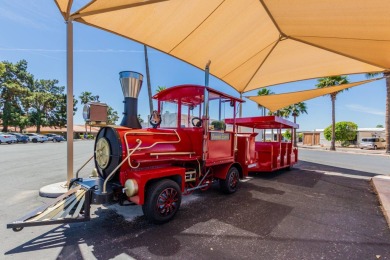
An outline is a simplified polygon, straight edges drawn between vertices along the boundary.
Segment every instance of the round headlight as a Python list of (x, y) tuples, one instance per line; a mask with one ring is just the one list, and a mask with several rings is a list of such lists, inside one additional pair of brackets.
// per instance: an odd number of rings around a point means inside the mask
[(96, 144), (96, 152), (95, 150), (96, 157), (96, 161), (98, 165), (101, 169), (105, 169), (108, 166), (110, 157), (110, 147), (108, 142), (106, 138), (103, 137), (99, 139)]
[(86, 119), (86, 121), (90, 119), (90, 106), (89, 104), (85, 104), (83, 108), (83, 117), (85, 121)]
[(138, 195), (138, 184), (136, 180), (132, 179), (128, 179), (125, 183), (125, 192), (128, 197), (131, 197), (136, 195), (137, 193)]

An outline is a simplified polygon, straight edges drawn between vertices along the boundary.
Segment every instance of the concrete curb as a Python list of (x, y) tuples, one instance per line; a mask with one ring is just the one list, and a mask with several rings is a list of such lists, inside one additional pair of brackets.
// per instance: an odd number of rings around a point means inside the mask
[(375, 191), (378, 196), (379, 201), (381, 205), (382, 211), (388, 224), (388, 225), (390, 229), (390, 175), (380, 175), (373, 177), (371, 180), (372, 185)]
[(386, 154), (384, 150), (382, 151), (375, 150), (375, 152), (373, 151), (368, 151), (364, 152), (364, 150), (358, 149), (344, 150), (346, 149), (337, 149), (336, 147), (336, 151), (332, 151), (326, 148), (320, 147), (301, 146), (298, 146), (299, 149), (316, 150), (318, 150), (328, 152), (344, 153), (355, 154), (365, 155), (376, 156), (390, 156), (389, 154)]

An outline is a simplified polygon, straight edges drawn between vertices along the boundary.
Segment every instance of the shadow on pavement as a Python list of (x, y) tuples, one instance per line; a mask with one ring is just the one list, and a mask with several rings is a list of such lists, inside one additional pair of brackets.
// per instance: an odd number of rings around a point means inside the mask
[(300, 161), (297, 165), (296, 167), (299, 168), (303, 166), (304, 169), (308, 170), (319, 171), (323, 171), (336, 172), (344, 174), (360, 176), (365, 177), (373, 177), (380, 174), (377, 174), (369, 172), (361, 171), (345, 168), (338, 167), (327, 165), (309, 162), (304, 161)]
[[(265, 237), (291, 212), (292, 208), (288, 206), (252, 198), (250, 191), (256, 191), (271, 194), (281, 194), (285, 192), (257, 186), (246, 182), (237, 193), (230, 195), (221, 194), (216, 184), (207, 192), (194, 194), (199, 198), (187, 204), (183, 205), (174, 220), (163, 225), (156, 225), (150, 224), (141, 216), (129, 222), (116, 212), (111, 210), (98, 208), (95, 213), (98, 217), (93, 219), (89, 222), (63, 225), (37, 237), (7, 252), (6, 255), (58, 247), (64, 247), (58, 257), (60, 259), (83, 259), (80, 249), (78, 244), (86, 244), (93, 247), (93, 256), (99, 259), (109, 259), (124, 253), (137, 259), (141, 256), (133, 253), (133, 249), (144, 248), (154, 256), (164, 257), (176, 255), (183, 247), (178, 237), (203, 237), (214, 236), (207, 232), (219, 225), (221, 229), (228, 227), (234, 231), (231, 237), (244, 238), (249, 234), (249, 238), (258, 237)], [(190, 227), (195, 227), (199, 225), (195, 230), (195, 234), (183, 232)]]
[[(97, 208), (95, 213), (97, 217), (88, 222), (60, 226), (25, 243), (8, 251), (6, 255), (28, 252), (50, 248), (62, 248), (57, 259), (86, 259), (85, 251), (98, 259), (109, 259), (124, 255), (139, 259), (158, 258), (219, 259), (223, 258), (278, 259), (317, 259), (322, 257), (330, 259), (367, 259), (380, 255), (390, 254), (390, 233), (376, 203), (376, 199), (367, 181), (350, 177), (351, 176), (374, 176), (369, 173), (307, 162), (300, 162), (290, 171), (282, 171), (252, 174), (253, 179), (248, 182), (243, 182), (239, 191), (231, 195), (221, 194), (216, 184), (209, 191), (192, 194), (195, 199), (183, 204), (174, 220), (163, 225), (149, 224), (142, 215), (129, 221), (113, 210)], [(325, 171), (338, 172), (341, 176), (325, 175)], [(342, 177), (346, 173), (349, 177)]]

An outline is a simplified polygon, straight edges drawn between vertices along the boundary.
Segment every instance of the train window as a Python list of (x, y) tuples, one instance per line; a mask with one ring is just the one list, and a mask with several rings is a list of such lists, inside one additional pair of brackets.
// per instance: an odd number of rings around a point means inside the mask
[(178, 116), (177, 111), (178, 111), (177, 106), (178, 108), (177, 104), (169, 102), (162, 102), (161, 106), (160, 104), (161, 114), (161, 119), (162, 119), (160, 127), (171, 128), (173, 127), (174, 128), (178, 126), (177, 121)]

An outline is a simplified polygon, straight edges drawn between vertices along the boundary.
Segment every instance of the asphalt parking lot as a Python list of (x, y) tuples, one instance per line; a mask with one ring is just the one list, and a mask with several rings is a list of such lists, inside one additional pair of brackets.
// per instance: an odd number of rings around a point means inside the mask
[[(4, 259), (162, 259), (327, 259), (390, 259), (390, 231), (379, 207), (378, 201), (367, 179), (358, 177), (372, 176), (373, 174), (355, 170), (348, 170), (348, 174), (343, 175), (346, 169), (306, 161), (302, 161), (291, 171), (251, 175), (250, 178), (241, 183), (241, 188), (237, 193), (228, 196), (220, 193), (217, 184), (205, 192), (200, 192), (186, 197), (179, 212), (174, 220), (166, 224), (157, 226), (146, 222), (139, 206), (106, 206), (93, 206), (93, 220), (86, 223), (26, 228), (18, 233), (6, 229), (5, 224), (18, 218), (27, 210), (31, 210), (50, 199), (38, 197), (38, 189), (44, 185), (64, 180), (66, 143), (30, 145), (22, 150), (15, 148), (1, 147), (2, 157), (0, 161), (3, 188), (0, 192), (2, 203), (0, 207), (0, 218), (3, 225), (2, 232), (1, 254)], [(75, 169), (91, 155), (93, 141), (77, 141), (75, 145)], [(5, 149), (9, 150), (6, 155), (18, 158), (12, 161), (3, 156)]]

